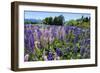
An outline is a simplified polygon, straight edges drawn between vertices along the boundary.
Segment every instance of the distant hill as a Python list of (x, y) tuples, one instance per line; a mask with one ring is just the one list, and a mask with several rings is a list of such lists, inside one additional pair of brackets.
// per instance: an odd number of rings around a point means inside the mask
[(24, 19), (24, 21), (26, 24), (29, 23), (42, 23), (42, 20), (38, 19)]

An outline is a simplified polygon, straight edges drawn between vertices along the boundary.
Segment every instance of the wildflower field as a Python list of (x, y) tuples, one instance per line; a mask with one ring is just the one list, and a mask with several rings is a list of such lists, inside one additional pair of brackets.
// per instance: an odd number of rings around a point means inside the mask
[(59, 60), (63, 60), (80, 59), (86, 59), (90, 58), (90, 22), (89, 18), (87, 19), (82, 17), (82, 18), (79, 19), (81, 20), (76, 20), (72, 21), (72, 20), (66, 23), (65, 22), (61, 24), (60, 22), (60, 25), (53, 22), (51, 23), (47, 23), (46, 19), (41, 22), (43, 23), (25, 23), (24, 28), (24, 61), (44, 61)]

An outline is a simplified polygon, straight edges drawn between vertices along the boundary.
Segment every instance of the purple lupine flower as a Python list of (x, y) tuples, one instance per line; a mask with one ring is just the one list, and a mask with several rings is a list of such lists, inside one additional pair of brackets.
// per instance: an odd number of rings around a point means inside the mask
[(61, 33), (59, 36), (59, 40), (63, 40), (63, 35)]
[(82, 31), (80, 27), (79, 29), (78, 27), (74, 29), (74, 35), (80, 35)]
[(90, 44), (90, 39), (86, 39), (85, 42), (86, 44)]
[(74, 44), (78, 42), (79, 38), (77, 34), (74, 39), (74, 43), (73, 41)]
[(32, 33), (29, 38), (30, 42), (29, 40), (30, 44), (30, 48), (33, 49), (34, 47), (34, 37)]
[(78, 49), (78, 47), (75, 47), (73, 50), (74, 53), (77, 53)]
[(35, 32), (37, 36), (36, 37), (39, 41), (42, 34), (40, 30), (38, 29), (40, 28), (36, 29), (35, 28)]
[(66, 34), (68, 34), (70, 29), (68, 28), (70, 27), (66, 26), (64, 28)]
[(56, 48), (56, 52), (58, 56), (61, 56), (62, 55), (62, 51), (58, 48)]
[(76, 26), (70, 26), (68, 27), (72, 30), (75, 30), (76, 28)]
[(57, 34), (56, 27), (57, 26), (51, 26), (52, 29), (51, 30), (52, 36), (55, 37), (56, 37), (56, 32)]
[(53, 53), (51, 52), (49, 52), (47, 58), (49, 60), (53, 60), (54, 58), (53, 57)]
[(59, 40), (63, 40), (63, 32), (65, 31), (62, 31), (62, 26), (58, 26), (58, 38)]
[(81, 46), (80, 51), (81, 56), (83, 56), (84, 52), (85, 52), (85, 48), (82, 48)]
[(25, 30), (25, 31), (24, 35), (25, 33), (24, 39), (24, 43), (25, 47), (29, 52), (33, 53), (34, 49), (34, 38), (33, 34), (31, 30)]
[(49, 37), (49, 30), (46, 30), (45, 28), (44, 33), (45, 37)]

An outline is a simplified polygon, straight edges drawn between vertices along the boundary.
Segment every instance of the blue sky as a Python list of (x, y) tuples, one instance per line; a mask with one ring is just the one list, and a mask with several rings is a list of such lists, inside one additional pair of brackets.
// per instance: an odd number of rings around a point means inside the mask
[(45, 18), (46, 17), (53, 17), (54, 18), (56, 16), (63, 15), (65, 19), (65, 21), (67, 21), (73, 19), (78, 19), (82, 17), (82, 16), (86, 17), (90, 17), (90, 14), (84, 13), (74, 13), (60, 12), (49, 12), (35, 11), (24, 11), (24, 18), (27, 19), (41, 19), (41, 20)]

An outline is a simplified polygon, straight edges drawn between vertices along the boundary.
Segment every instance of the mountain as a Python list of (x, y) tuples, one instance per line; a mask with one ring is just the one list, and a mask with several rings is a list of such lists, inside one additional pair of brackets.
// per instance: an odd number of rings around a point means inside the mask
[(41, 23), (43, 21), (39, 19), (24, 19), (24, 22), (28, 22), (37, 23)]

